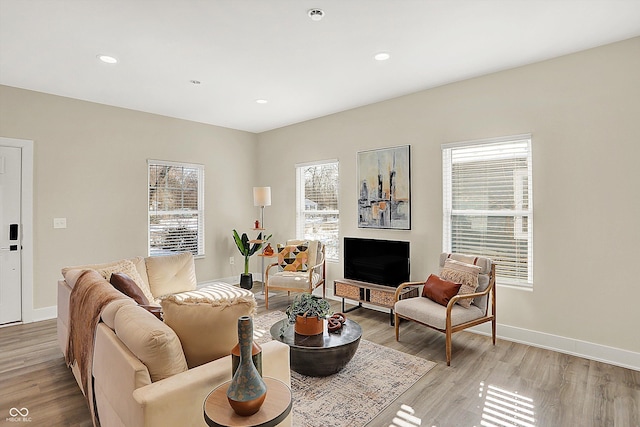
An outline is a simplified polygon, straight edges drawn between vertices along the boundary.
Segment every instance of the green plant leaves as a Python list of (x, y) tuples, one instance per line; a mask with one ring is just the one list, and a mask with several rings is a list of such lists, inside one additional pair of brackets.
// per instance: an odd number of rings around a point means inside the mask
[(297, 316), (316, 317), (324, 318), (331, 314), (331, 310), (330, 303), (326, 300), (309, 293), (303, 293), (295, 296), (293, 302), (286, 310), (287, 315), (290, 323), (294, 323)]

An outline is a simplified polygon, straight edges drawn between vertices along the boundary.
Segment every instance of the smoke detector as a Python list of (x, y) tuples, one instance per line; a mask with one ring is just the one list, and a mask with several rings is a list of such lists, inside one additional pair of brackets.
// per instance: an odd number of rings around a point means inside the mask
[(323, 18), (325, 14), (323, 10), (319, 9), (311, 9), (308, 11), (308, 15), (312, 21), (319, 21)]

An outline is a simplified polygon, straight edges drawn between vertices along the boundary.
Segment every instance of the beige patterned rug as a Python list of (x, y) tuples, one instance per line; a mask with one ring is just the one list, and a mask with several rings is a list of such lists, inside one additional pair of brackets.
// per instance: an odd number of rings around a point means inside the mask
[[(293, 427), (353, 427), (364, 426), (376, 416), (436, 365), (436, 363), (361, 339), (358, 349), (352, 360), (337, 374), (320, 378), (304, 376), (292, 371), (293, 413)], [(286, 317), (283, 312), (273, 311), (257, 317), (254, 322), (254, 334), (258, 344), (272, 340), (269, 330), (272, 324)]]

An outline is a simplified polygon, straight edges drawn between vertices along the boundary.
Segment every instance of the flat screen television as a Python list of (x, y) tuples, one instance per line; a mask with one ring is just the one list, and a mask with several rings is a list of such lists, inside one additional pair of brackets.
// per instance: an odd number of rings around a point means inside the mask
[(402, 283), (410, 280), (410, 242), (404, 241), (399, 241), (345, 237), (343, 249), (344, 253), (344, 278), (392, 287), (397, 287)]

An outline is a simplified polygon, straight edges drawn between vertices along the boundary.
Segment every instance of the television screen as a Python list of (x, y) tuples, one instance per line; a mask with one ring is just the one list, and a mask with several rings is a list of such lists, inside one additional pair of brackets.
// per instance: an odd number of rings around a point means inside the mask
[(344, 278), (392, 287), (396, 287), (402, 283), (410, 280), (410, 242), (404, 241), (398, 241), (344, 237)]

